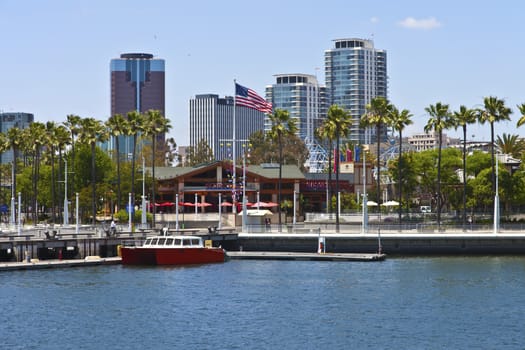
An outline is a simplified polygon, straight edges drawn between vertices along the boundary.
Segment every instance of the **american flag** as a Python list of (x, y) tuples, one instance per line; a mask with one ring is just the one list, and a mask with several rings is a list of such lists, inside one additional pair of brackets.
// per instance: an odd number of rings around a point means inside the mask
[(268, 102), (261, 97), (253, 90), (245, 87), (236, 83), (235, 85), (236, 93), (236, 106), (242, 106), (250, 108), (255, 109), (264, 113), (272, 113), (272, 104)]

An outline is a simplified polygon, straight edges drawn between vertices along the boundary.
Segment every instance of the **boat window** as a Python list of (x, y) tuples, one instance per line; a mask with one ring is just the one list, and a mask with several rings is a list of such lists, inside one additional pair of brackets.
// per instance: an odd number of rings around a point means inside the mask
[(189, 246), (191, 243), (189, 239), (183, 239), (183, 245), (185, 246)]
[(159, 238), (158, 243), (158, 245), (164, 245), (166, 242), (166, 238)]
[(181, 244), (181, 239), (175, 239), (175, 245), (176, 245), (180, 246)]
[(172, 238), (167, 238), (166, 243), (166, 245), (173, 245), (173, 243), (174, 239)]
[(153, 245), (157, 245), (158, 239), (159, 238), (153, 238), (151, 244)]
[(197, 246), (199, 245), (199, 239), (192, 239), (192, 245)]
[(151, 240), (151, 238), (148, 238), (147, 240), (146, 238), (145, 245), (151, 245), (152, 238)]

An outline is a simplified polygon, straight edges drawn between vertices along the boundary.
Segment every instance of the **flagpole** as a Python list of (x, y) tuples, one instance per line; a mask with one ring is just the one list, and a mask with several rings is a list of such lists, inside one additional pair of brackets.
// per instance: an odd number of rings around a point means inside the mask
[(236, 79), (234, 79), (234, 84), (233, 107), (233, 135), (232, 133), (233, 147), (232, 151), (233, 159), (233, 164), (232, 185), (232, 200), (233, 206), (232, 211), (234, 214), (237, 212), (236, 203)]

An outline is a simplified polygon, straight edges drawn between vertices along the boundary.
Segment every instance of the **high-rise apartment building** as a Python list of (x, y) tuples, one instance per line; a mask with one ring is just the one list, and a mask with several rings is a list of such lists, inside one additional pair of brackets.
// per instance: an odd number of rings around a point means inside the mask
[[(131, 111), (138, 111), (143, 113), (151, 109), (160, 111), (165, 116), (165, 61), (162, 59), (154, 58), (153, 54), (141, 53), (126, 53), (120, 55), (120, 58), (112, 59), (110, 64), (111, 78), (111, 115), (120, 114), (124, 116)], [(120, 150), (121, 154), (130, 154), (132, 151), (132, 137), (120, 136), (119, 141)], [(159, 141), (164, 141), (164, 135), (159, 135)]]
[[(0, 113), (0, 132), (7, 134), (9, 129), (15, 127), (19, 129), (24, 129), (28, 127), (34, 120), (34, 115), (29, 113), (15, 112), (10, 112), (8, 113)], [(14, 160), (14, 155), (12, 150), (8, 150), (10, 151), (4, 152), (0, 155), (1, 163), (4, 164), (10, 163)]]
[[(306, 74), (277, 74), (275, 84), (266, 87), (266, 100), (272, 103), (274, 109), (280, 109), (288, 111), (291, 118), (295, 118), (298, 129), (297, 135), (304, 141), (308, 148), (310, 156), (306, 166), (313, 172), (318, 172), (314, 169), (317, 165), (321, 166), (324, 161), (324, 155), (318, 154), (320, 149), (315, 141), (314, 133), (316, 128), (320, 126), (325, 115), (326, 107), (324, 98), (325, 94), (325, 88), (320, 86), (315, 76)], [(272, 126), (269, 118), (266, 116), (264, 128), (267, 133)]]
[[(329, 104), (335, 104), (345, 109), (351, 114), (353, 122), (348, 140), (358, 143), (370, 143), (377, 141), (375, 128), (362, 129), (359, 125), (360, 118), (366, 111), (365, 107), (373, 98), (381, 96), (387, 98), (387, 51), (375, 49), (372, 40), (351, 38), (334, 40), (334, 48), (325, 51), (325, 72), (326, 86)], [(386, 140), (387, 131), (385, 127), (379, 136), (382, 140)]]
[[(222, 98), (214, 94), (201, 94), (190, 100), (189, 106), (190, 124), (190, 146), (195, 147), (201, 140), (205, 140), (212, 150), (214, 156), (216, 160), (232, 159), (233, 125), (233, 114), (234, 98), (229, 96)], [(263, 130), (265, 114), (252, 108), (237, 106), (235, 110), (235, 133), (237, 158), (241, 156), (243, 140), (247, 140), (252, 133), (256, 131)]]

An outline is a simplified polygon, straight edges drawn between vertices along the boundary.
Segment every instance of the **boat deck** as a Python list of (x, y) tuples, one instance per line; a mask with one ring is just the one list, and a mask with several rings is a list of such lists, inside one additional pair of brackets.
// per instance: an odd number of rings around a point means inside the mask
[(291, 252), (267, 252), (245, 251), (240, 252), (234, 251), (228, 251), (227, 255), (230, 259), (261, 260), (288, 260), (333, 261), (382, 261), (386, 259), (386, 254), (347, 253), (321, 253), (323, 254), (315, 253)]
[(104, 265), (112, 265), (121, 263), (121, 257), (113, 257), (101, 258), (97, 256), (92, 256), (84, 259), (44, 260), (36, 260), (34, 259), (30, 262), (0, 262), (0, 271), (27, 270), (60, 268), (75, 267), (82, 267)]

